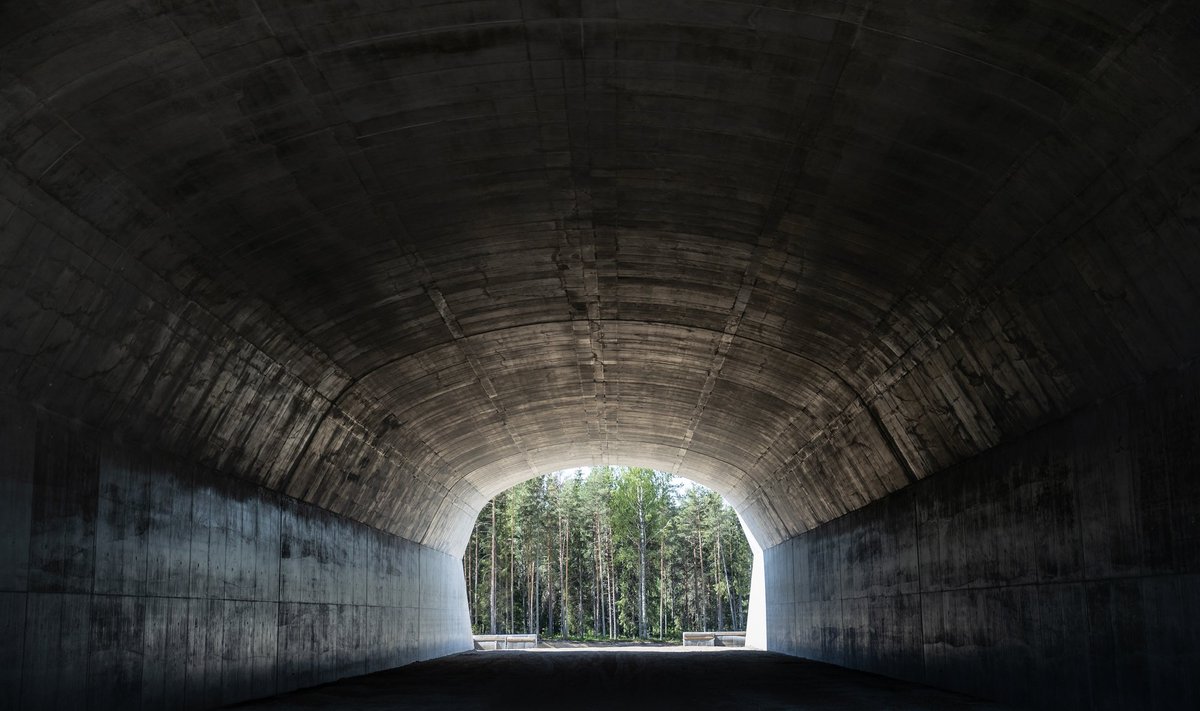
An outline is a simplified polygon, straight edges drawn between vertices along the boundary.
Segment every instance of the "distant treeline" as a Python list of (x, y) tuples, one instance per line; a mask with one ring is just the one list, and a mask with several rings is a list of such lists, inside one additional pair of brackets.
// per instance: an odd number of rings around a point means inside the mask
[(696, 485), (684, 486), (669, 474), (642, 468), (605, 467), (565, 476), (546, 475), (521, 484), (496, 497), (480, 512), (463, 559), (472, 623), (476, 633), (532, 633), (573, 638), (677, 638), (683, 630), (744, 629), (753, 556), (735, 513), (715, 492)]

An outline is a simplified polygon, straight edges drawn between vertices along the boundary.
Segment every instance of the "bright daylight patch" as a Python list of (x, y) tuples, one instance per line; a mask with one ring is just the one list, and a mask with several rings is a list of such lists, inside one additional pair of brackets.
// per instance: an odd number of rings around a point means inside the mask
[[(472, 627), (476, 635), (537, 635), (542, 644), (553, 646), (600, 642), (696, 644), (742, 646), (741, 635), (713, 635), (714, 631), (745, 631), (753, 554), (734, 510), (716, 492), (671, 474), (644, 468), (597, 467), (550, 473), (518, 485), (496, 497), (480, 512), (463, 558)], [(531, 639), (510, 639), (510, 646), (531, 646)]]

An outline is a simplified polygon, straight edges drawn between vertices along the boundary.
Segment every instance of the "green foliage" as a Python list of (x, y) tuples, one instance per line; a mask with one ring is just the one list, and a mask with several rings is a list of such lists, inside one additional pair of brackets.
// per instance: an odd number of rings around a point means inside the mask
[[(490, 629), (493, 614), (498, 632), (528, 632), (581, 639), (677, 638), (683, 630), (744, 629), (753, 556), (734, 511), (714, 492), (696, 485), (684, 485), (670, 474), (643, 468), (599, 467), (586, 474), (548, 475), (523, 482), (495, 498), (496, 553), (492, 557), (492, 507), (481, 510), (463, 558), (472, 622), (477, 633)], [(491, 610), (492, 567), (496, 572), (495, 611)]]

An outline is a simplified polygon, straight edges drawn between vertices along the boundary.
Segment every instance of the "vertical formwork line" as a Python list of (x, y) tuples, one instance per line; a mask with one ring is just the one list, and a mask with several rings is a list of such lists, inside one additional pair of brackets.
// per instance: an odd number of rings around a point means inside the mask
[(912, 513), (914, 537), (914, 545), (916, 561), (916, 580), (918, 607), (918, 620), (920, 627), (918, 638), (921, 645), (921, 680), (928, 680), (929, 676), (926, 657), (925, 631), (924, 620), (924, 593), (922, 583), (922, 575), (920, 535), (918, 500), (918, 494), (914, 491), (912, 495)]

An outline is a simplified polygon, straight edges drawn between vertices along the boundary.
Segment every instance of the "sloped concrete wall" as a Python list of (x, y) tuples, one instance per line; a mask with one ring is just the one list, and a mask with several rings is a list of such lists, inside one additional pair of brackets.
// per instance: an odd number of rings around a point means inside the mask
[(460, 566), (452, 557), (239, 480), (88, 434), (27, 407), (4, 403), (0, 413), (0, 708), (54, 709), (205, 708), (382, 669), (471, 648)]
[(1138, 388), (1116, 401), (1101, 403), (917, 484), (766, 551), (768, 640), (771, 649), (1039, 708), (1200, 708), (1200, 533), (1200, 381), (1194, 369)]

